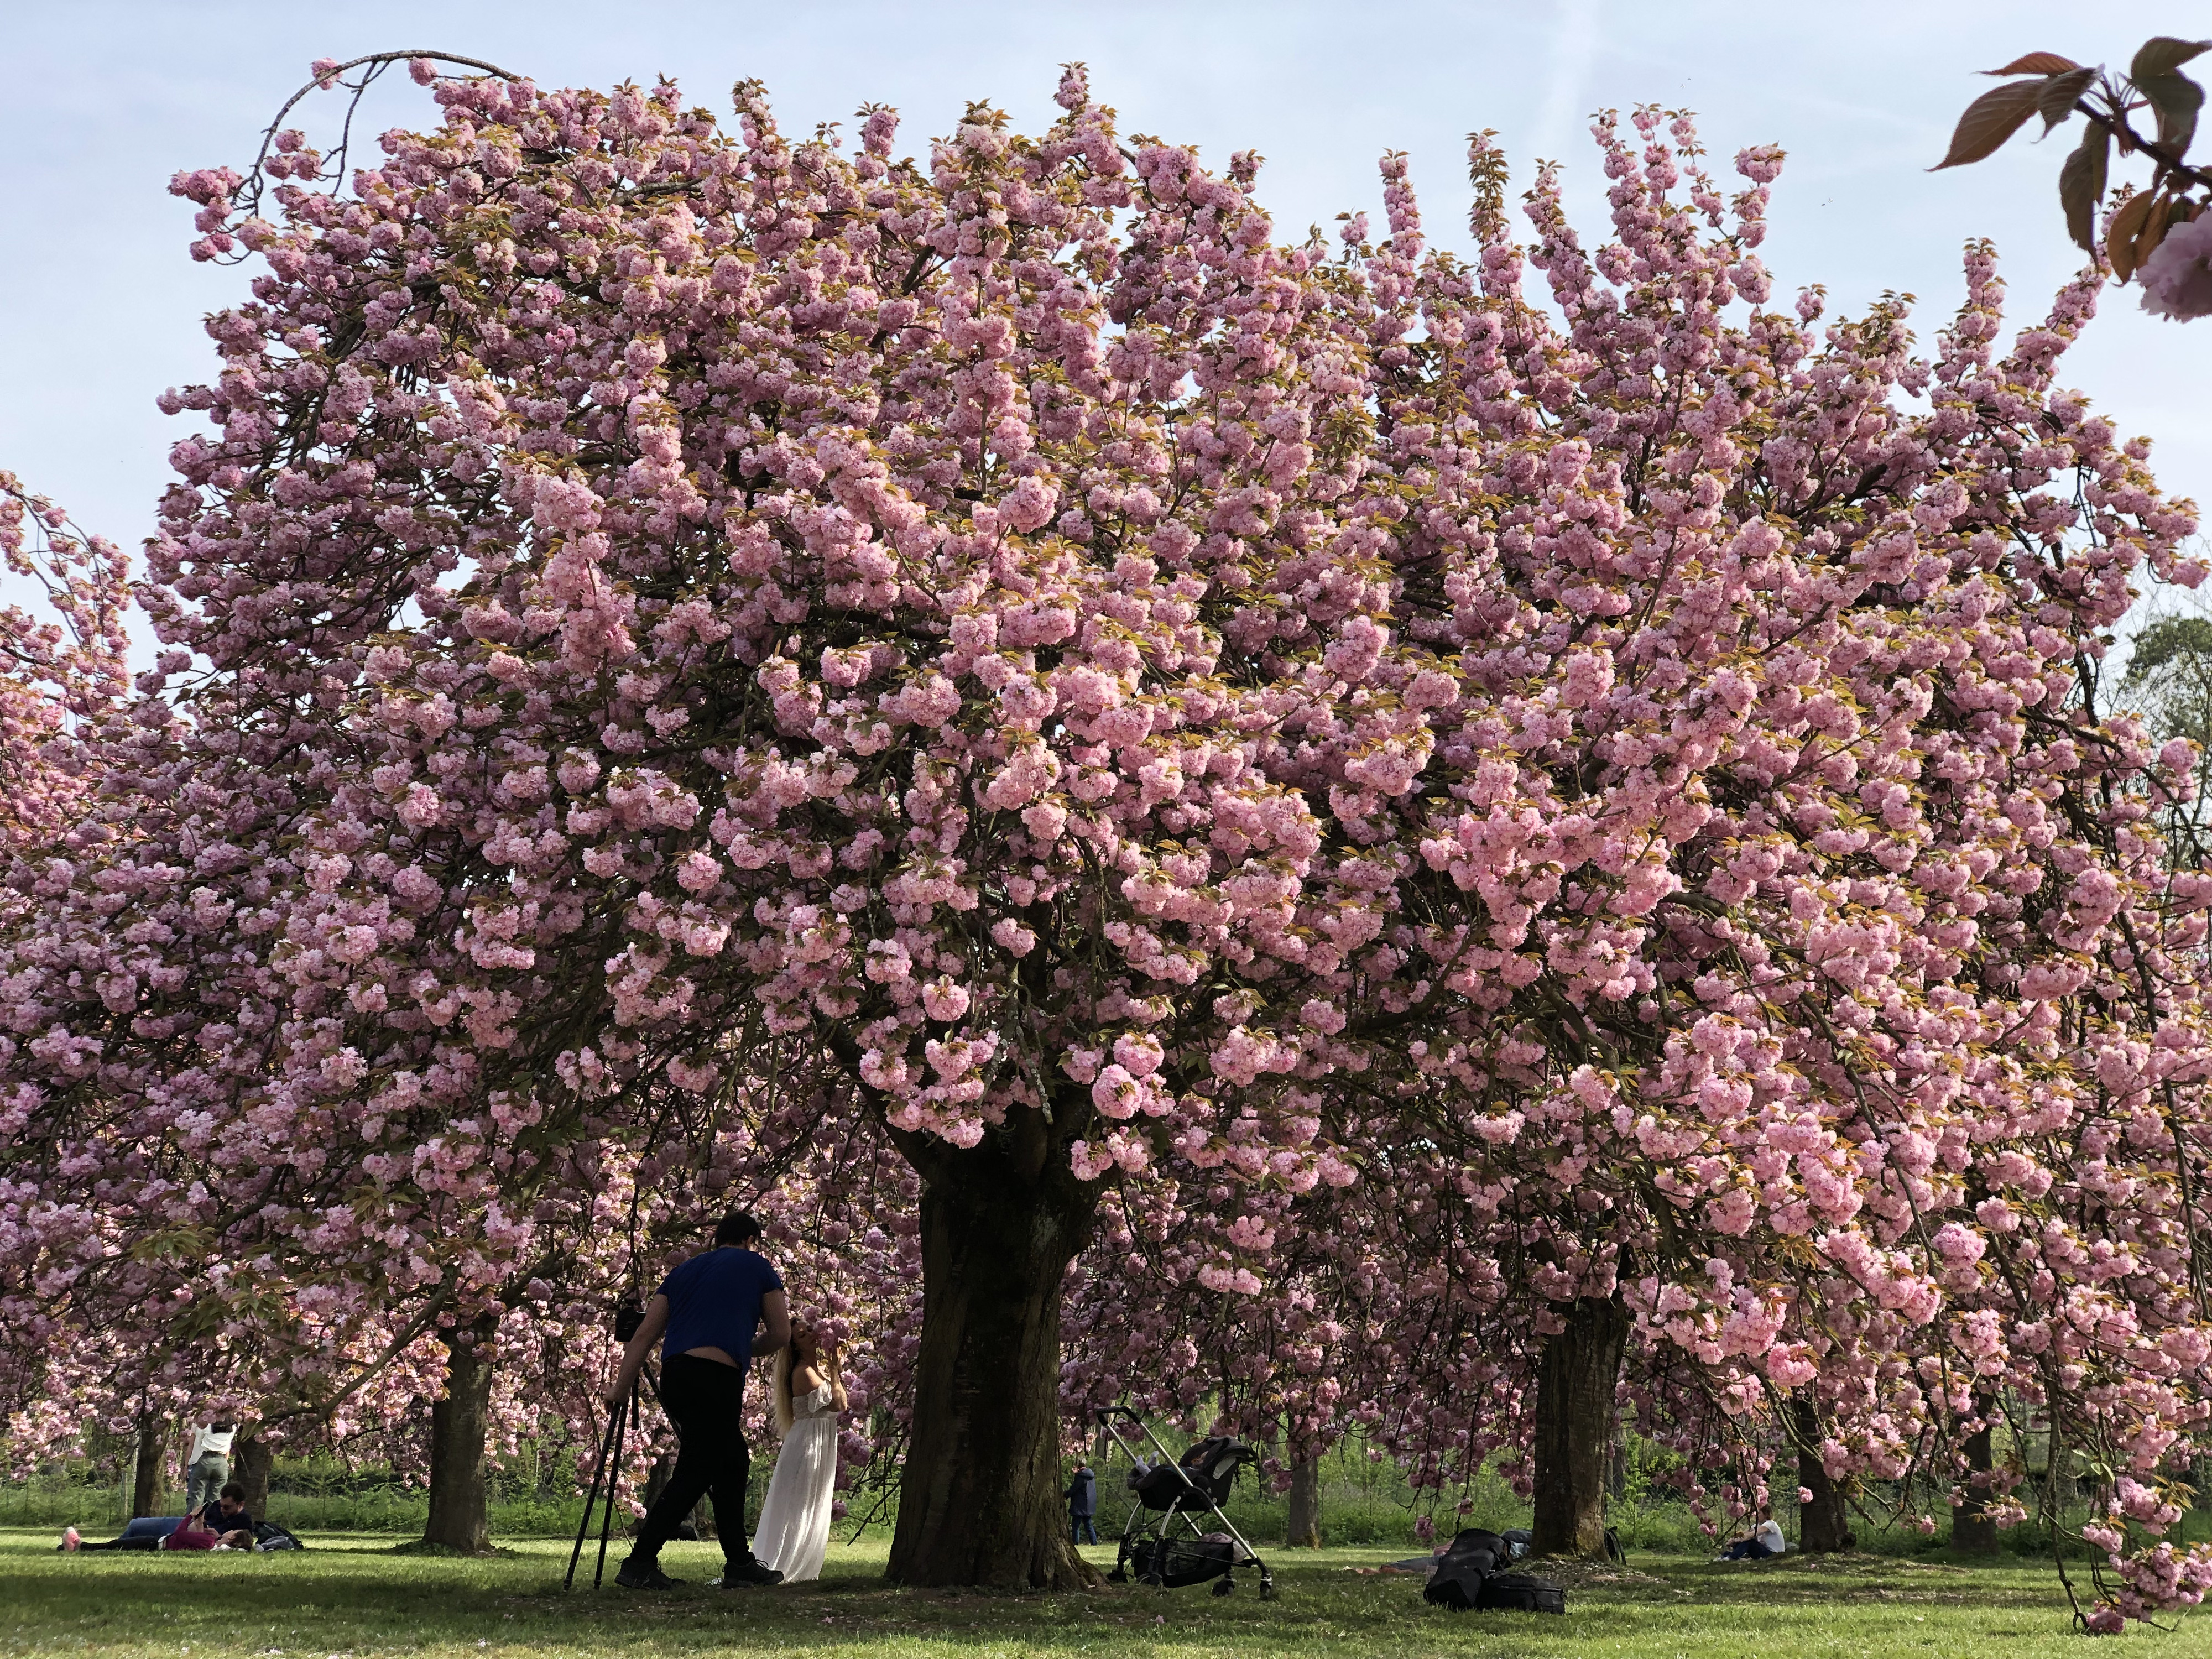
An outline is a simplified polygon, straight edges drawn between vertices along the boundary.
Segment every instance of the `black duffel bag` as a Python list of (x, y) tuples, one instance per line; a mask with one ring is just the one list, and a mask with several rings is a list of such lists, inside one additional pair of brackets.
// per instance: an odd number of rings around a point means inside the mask
[(1563, 1589), (1530, 1575), (1517, 1573), (1488, 1575), (1483, 1582), (1476, 1605), (1478, 1610), (1530, 1612), (1564, 1614), (1565, 1596)]
[(1509, 1559), (1509, 1547), (1501, 1534), (1484, 1528), (1467, 1528), (1457, 1534), (1433, 1569), (1423, 1592), (1425, 1601), (1458, 1610), (1471, 1610), (1480, 1606), (1485, 1582)]

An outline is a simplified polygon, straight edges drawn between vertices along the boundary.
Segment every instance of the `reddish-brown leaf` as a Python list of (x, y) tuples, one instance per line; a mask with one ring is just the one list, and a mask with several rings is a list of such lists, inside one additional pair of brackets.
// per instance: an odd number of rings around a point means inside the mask
[(2075, 150), (2069, 155), (2060, 174), (2060, 196), (2070, 233), (2079, 246), (2094, 252), (2095, 212), (2105, 191), (2110, 149), (2110, 135), (2106, 128), (2092, 125)]
[(2189, 41), (2172, 37), (2153, 37), (2138, 50), (2130, 64), (2130, 77), (2138, 82), (2148, 78), (2168, 74), (2212, 47), (2212, 40)]
[(2144, 231), (2154, 204), (2160, 199), (2155, 192), (2146, 192), (2132, 197), (2117, 210), (2107, 228), (2106, 237), (2106, 254), (2116, 279), (2124, 283), (2138, 264), (2136, 245), (2138, 237)]
[(2039, 84), (2037, 108), (2045, 119), (2045, 134), (2070, 116), (2079, 98), (2094, 80), (2098, 71), (2094, 68), (2082, 68), (2051, 76)]
[(1980, 161), (1995, 151), (2035, 112), (2043, 84), (2039, 82), (2015, 82), (1981, 95), (1966, 108), (1956, 128), (1948, 153), (1932, 171)]
[(2074, 61), (2055, 53), (2037, 52), (2027, 54), (2002, 68), (1981, 73), (1994, 76), (2021, 75), (2049, 76), (2073, 70), (2079, 67)]
[(2133, 249), (2134, 268), (2138, 271), (2162, 241), (2173, 223), (2188, 222), (2189, 213), (2172, 198), (2160, 197), (2158, 207), (2135, 240)]
[(2175, 153), (2185, 153), (2191, 141), (2204, 98), (2203, 89), (2191, 78), (2176, 72), (2144, 76), (2135, 82), (2155, 112), (2158, 141)]

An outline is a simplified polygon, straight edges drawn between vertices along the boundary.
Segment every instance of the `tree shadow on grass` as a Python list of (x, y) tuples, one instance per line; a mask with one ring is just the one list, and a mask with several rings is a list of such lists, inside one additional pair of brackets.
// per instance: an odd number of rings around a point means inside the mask
[(512, 1659), (553, 1649), (607, 1659), (663, 1659), (795, 1648), (862, 1656), (915, 1642), (1050, 1656), (1193, 1647), (1226, 1656), (1310, 1652), (1577, 1655), (1596, 1644), (1674, 1653), (1689, 1632), (1731, 1629), (1774, 1647), (1839, 1617), (1962, 1641), (2060, 1632), (2064, 1613), (2049, 1568), (2017, 1561), (1986, 1567), (1875, 1557), (1814, 1558), (1729, 1566), (1639, 1554), (1609, 1582), (1597, 1567), (1569, 1589), (1569, 1616), (1450, 1613), (1423, 1604), (1419, 1579), (1366, 1577), (1350, 1571), (1364, 1555), (1274, 1559), (1280, 1597), (1265, 1604), (1242, 1576), (1236, 1595), (1214, 1598), (1206, 1586), (1164, 1592), (1128, 1585), (1040, 1595), (906, 1589), (884, 1582), (880, 1559), (835, 1559), (820, 1582), (728, 1593), (702, 1584), (718, 1564), (704, 1549), (668, 1564), (690, 1583), (663, 1595), (588, 1587), (588, 1558), (574, 1592), (560, 1588), (568, 1548), (546, 1540), (493, 1559), (394, 1554), (388, 1539), (312, 1544), (302, 1554), (227, 1557), (35, 1555), (21, 1545), (0, 1558), (17, 1639), (90, 1651), (234, 1650), (318, 1659), (325, 1653), (488, 1645)]

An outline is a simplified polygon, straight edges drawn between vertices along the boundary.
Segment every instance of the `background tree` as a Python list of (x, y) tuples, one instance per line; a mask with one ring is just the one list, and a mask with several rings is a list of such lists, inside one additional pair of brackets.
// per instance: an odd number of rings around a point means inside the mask
[[(2183, 739), (2196, 744), (2200, 756), (2212, 752), (2212, 620), (2191, 614), (2171, 614), (2152, 617), (2136, 632), (2117, 694), (2147, 714), (2153, 733), (2162, 741)], [(2180, 792), (2163, 807), (2160, 819), (2172, 857), (2180, 867), (2204, 868), (2212, 839), (2208, 834), (2206, 778), (2200, 764), (2194, 790)]]

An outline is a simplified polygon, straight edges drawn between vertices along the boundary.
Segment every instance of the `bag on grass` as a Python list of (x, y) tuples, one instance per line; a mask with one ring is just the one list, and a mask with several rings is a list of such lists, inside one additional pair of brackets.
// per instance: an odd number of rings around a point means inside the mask
[(1499, 1534), (1483, 1528), (1466, 1528), (1458, 1533), (1435, 1566), (1424, 1589), (1425, 1601), (1459, 1610), (1470, 1610), (1480, 1606), (1485, 1582), (1509, 1559), (1507, 1541)]
[(1232, 1571), (1236, 1547), (1225, 1535), (1194, 1539), (1148, 1540), (1136, 1544), (1130, 1561), (1137, 1582), (1169, 1589), (1185, 1587), (1221, 1577)]
[(1528, 1574), (1505, 1573), (1489, 1576), (1482, 1584), (1476, 1607), (1484, 1611), (1514, 1611), (1563, 1614), (1565, 1607), (1563, 1589)]
[(304, 1543), (287, 1528), (270, 1522), (260, 1522), (255, 1527), (256, 1543), (264, 1552), (285, 1550), (304, 1550)]

